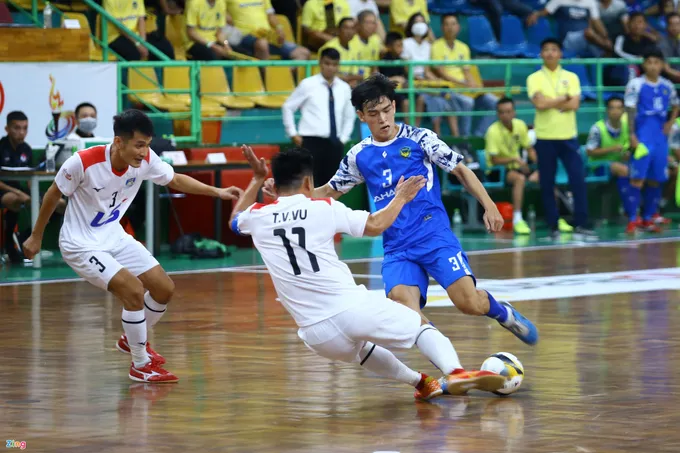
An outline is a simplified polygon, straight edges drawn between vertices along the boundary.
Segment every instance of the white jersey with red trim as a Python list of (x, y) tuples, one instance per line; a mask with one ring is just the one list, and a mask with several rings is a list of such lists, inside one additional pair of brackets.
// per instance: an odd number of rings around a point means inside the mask
[(237, 233), (251, 236), (270, 273), (280, 300), (301, 328), (329, 318), (365, 301), (369, 294), (365, 286), (356, 284), (347, 265), (339, 260), (334, 247), (334, 236), (338, 233), (344, 233), (359, 237), (363, 235), (369, 213), (365, 211), (354, 211), (337, 201), (329, 198), (312, 199), (300, 194), (280, 198), (272, 204), (255, 204), (237, 215), (232, 222), (232, 229)]
[(112, 168), (110, 157), (110, 145), (92, 147), (78, 152), (64, 162), (55, 178), (55, 182), (60, 191), (69, 198), (59, 239), (60, 249), (72, 252), (91, 250), (110, 251), (125, 233), (120, 221), (136, 195), (143, 181), (148, 179), (159, 185), (168, 185), (174, 177), (174, 168), (161, 160), (151, 149), (139, 168), (128, 167), (125, 171), (120, 172)]

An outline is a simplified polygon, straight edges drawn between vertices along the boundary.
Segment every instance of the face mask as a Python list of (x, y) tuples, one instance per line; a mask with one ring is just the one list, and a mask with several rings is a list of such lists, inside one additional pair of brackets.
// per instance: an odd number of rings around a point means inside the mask
[(423, 22), (413, 23), (411, 30), (412, 34), (416, 36), (421, 37), (426, 35), (428, 31), (428, 25)]
[(97, 124), (97, 119), (92, 117), (86, 117), (79, 120), (78, 129), (84, 133), (89, 134), (93, 133), (96, 128)]

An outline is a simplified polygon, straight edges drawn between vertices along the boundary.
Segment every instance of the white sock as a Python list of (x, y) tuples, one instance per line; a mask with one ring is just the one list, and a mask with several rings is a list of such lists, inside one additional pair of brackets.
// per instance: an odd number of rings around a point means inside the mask
[(146, 320), (149, 327), (153, 327), (160, 319), (163, 315), (167, 309), (167, 305), (158, 303), (153, 299), (148, 291), (144, 295), (145, 314)]
[(147, 336), (147, 324), (145, 318), (145, 314), (144, 310), (134, 311), (128, 311), (123, 308), (122, 320), (123, 328), (128, 340), (133, 362), (136, 367), (140, 367), (150, 361), (146, 348)]
[(413, 386), (417, 386), (421, 379), (421, 374), (409, 368), (398, 359), (388, 350), (372, 343), (367, 342), (359, 354), (361, 361), (361, 366), (381, 376), (393, 379)]
[(519, 211), (514, 211), (513, 216), (513, 224), (516, 223), (523, 221), (522, 213), (520, 209)]
[(426, 324), (421, 326), (421, 328), (415, 343), (423, 354), (444, 374), (450, 374), (454, 370), (462, 367), (457, 354), (450, 340), (447, 338), (431, 324)]

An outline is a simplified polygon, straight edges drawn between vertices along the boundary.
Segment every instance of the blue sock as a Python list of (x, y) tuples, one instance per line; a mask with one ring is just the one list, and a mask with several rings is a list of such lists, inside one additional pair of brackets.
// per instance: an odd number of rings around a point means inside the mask
[(640, 204), (641, 196), (641, 192), (640, 188), (630, 185), (627, 191), (628, 195), (627, 197), (628, 204), (628, 208), (626, 209), (626, 213), (631, 223), (637, 219), (637, 212)]
[(652, 216), (656, 213), (658, 209), (662, 191), (661, 187), (659, 186), (654, 187), (650, 186), (646, 186), (643, 192), (643, 196), (644, 204), (643, 208), (642, 213), (643, 220), (650, 220)]
[(502, 323), (506, 321), (508, 317), (508, 313), (506, 307), (499, 304), (493, 296), (487, 291), (489, 302), (489, 310), (486, 316), (497, 320)]

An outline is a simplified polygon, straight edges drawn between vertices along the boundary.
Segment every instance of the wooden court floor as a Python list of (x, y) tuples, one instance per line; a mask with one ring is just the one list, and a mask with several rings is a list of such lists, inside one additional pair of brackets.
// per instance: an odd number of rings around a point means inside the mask
[[(225, 272), (176, 275), (177, 295), (167, 314), (152, 334), (152, 345), (168, 359), (167, 367), (181, 377), (177, 385), (156, 386), (133, 383), (126, 377), (130, 359), (112, 348), (121, 331), (119, 304), (106, 294), (82, 282), (0, 287), (0, 430), (5, 439), (26, 442), (26, 451), (114, 453), (143, 452), (374, 452), (539, 453), (680, 452), (680, 325), (679, 296), (676, 290), (653, 291), (531, 301), (531, 289), (517, 307), (539, 325), (542, 341), (533, 349), (485, 318), (464, 317), (453, 307), (429, 308), (427, 314), (453, 341), (466, 367), (478, 367), (486, 356), (497, 351), (511, 351), (523, 361), (527, 375), (521, 390), (507, 399), (475, 392), (466, 397), (444, 397), (430, 404), (414, 402), (410, 387), (381, 380), (356, 366), (334, 363), (315, 356), (298, 340), (293, 322), (278, 304), (268, 274)], [(472, 268), (481, 279), (507, 279), (679, 267), (680, 242), (646, 245), (526, 251), (471, 256)], [(436, 370), (415, 349), (398, 355), (413, 368), (432, 373)], [(364, 275), (379, 274), (379, 263), (351, 263), (352, 271)], [(373, 288), (381, 283), (371, 278)]]

